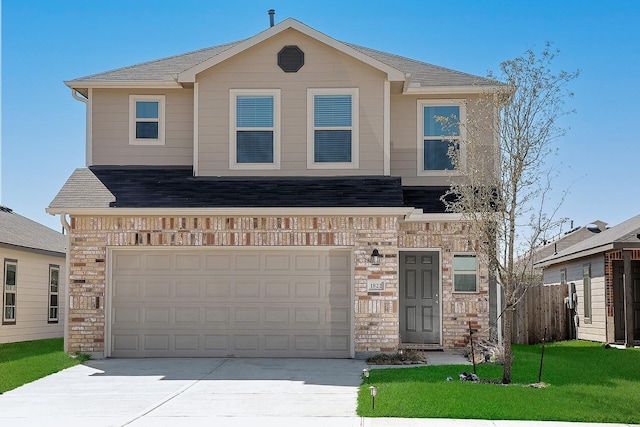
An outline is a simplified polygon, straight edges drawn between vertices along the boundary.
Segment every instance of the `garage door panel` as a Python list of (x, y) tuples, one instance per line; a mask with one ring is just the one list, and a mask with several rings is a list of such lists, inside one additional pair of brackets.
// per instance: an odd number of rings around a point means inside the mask
[(296, 281), (293, 286), (294, 286), (294, 293), (296, 297), (301, 298), (316, 298), (320, 297), (323, 293), (321, 289), (321, 284), (317, 281), (310, 282), (308, 281)]
[(197, 308), (191, 307), (177, 307), (174, 309), (175, 317), (175, 323), (187, 323), (196, 325), (200, 325), (200, 309), (196, 307)]
[(219, 278), (214, 282), (210, 282), (206, 283), (206, 288), (205, 297), (221, 298), (228, 297), (231, 295), (231, 282), (223, 278)]
[(318, 272), (320, 269), (320, 255), (299, 254), (293, 255), (294, 263), (294, 269), (297, 271), (313, 271)]
[(204, 261), (205, 269), (209, 271), (228, 271), (231, 267), (231, 254), (220, 254), (210, 254), (204, 255)]
[(260, 261), (260, 254), (256, 254), (252, 255), (235, 255), (234, 261), (235, 271), (252, 271), (256, 272), (260, 271), (261, 264)]
[(218, 335), (204, 335), (204, 350), (209, 351), (226, 351), (229, 347), (229, 336), (226, 334), (222, 334)]
[(138, 297), (141, 293), (141, 282), (137, 280), (129, 278), (125, 278), (123, 279), (115, 279), (112, 281), (113, 287), (113, 296), (119, 298)]
[(291, 295), (290, 281), (282, 279), (278, 279), (278, 281), (265, 281), (264, 290), (265, 288), (265, 298), (273, 298), (277, 299), (284, 298), (288, 299)]
[(188, 255), (175, 255), (175, 270), (200, 270), (201, 257), (197, 254), (192, 254)]
[(113, 345), (113, 350), (118, 352), (125, 351), (131, 351), (136, 352), (140, 350), (139, 345), (138, 339), (139, 339), (138, 335), (126, 335), (122, 334), (114, 337), (112, 345)]
[(265, 324), (270, 325), (277, 324), (275, 327), (282, 327), (288, 325), (290, 321), (290, 309), (287, 307), (266, 307), (264, 311), (265, 311)]
[(200, 337), (197, 335), (178, 335), (174, 337), (175, 341), (175, 349), (183, 351), (198, 351), (199, 347)]
[(289, 271), (290, 267), (290, 255), (286, 254), (274, 255), (267, 254), (265, 257), (265, 270), (272, 271)]
[(230, 309), (227, 307), (222, 307), (218, 308), (205, 308), (205, 320), (206, 326), (211, 326), (211, 324), (218, 324), (218, 327), (228, 328), (230, 325)]
[[(236, 324), (242, 324), (241, 327), (257, 327), (259, 323), (260, 317), (260, 309), (257, 307), (244, 307), (242, 308), (237, 308), (234, 310), (234, 314), (233, 318)], [(253, 325), (247, 325), (251, 323)]]
[(143, 317), (145, 323), (164, 323), (163, 327), (170, 327), (170, 307), (147, 307), (143, 309)]
[[(112, 291), (111, 357), (260, 357), (350, 357), (352, 316), (350, 250), (334, 250), (296, 251), (282, 249), (211, 252), (178, 249), (161, 253), (151, 249), (121, 256), (123, 252), (114, 251), (112, 269)], [(154, 268), (159, 261), (172, 268), (160, 273)]]
[(259, 345), (260, 341), (260, 337), (256, 334), (248, 335), (237, 334), (233, 336), (235, 344), (235, 350), (243, 350), (256, 351), (256, 352), (260, 349)]
[(172, 284), (168, 282), (155, 279), (145, 281), (143, 285), (144, 293), (143, 293), (145, 297), (155, 298), (162, 297), (171, 297), (171, 292)]
[(245, 280), (236, 282), (234, 289), (235, 295), (239, 298), (246, 298), (255, 299), (260, 297), (261, 284), (259, 280), (257, 279), (249, 281)]
[(145, 334), (143, 340), (143, 351), (169, 351), (169, 341), (170, 339), (168, 334), (157, 334), (159, 335)]
[(171, 270), (172, 267), (171, 262), (171, 256), (168, 254), (154, 254), (152, 255), (147, 255), (143, 257), (144, 263), (144, 269), (149, 270)]
[(201, 290), (203, 286), (200, 280), (195, 281), (187, 282), (177, 282), (175, 285), (175, 289), (174, 293), (177, 298), (183, 297), (188, 298), (200, 298)]
[(140, 270), (142, 266), (141, 261), (142, 255), (138, 254), (128, 253), (118, 253), (113, 256), (113, 264), (114, 268), (120, 271), (125, 270), (132, 270), (136, 271)]
[(264, 335), (264, 349), (268, 351), (287, 351), (290, 347), (290, 339), (288, 335), (280, 334), (282, 335)]
[(302, 323), (311, 323), (317, 326), (320, 322), (320, 318), (319, 309), (315, 308), (295, 308), (294, 310), (295, 316), (294, 314), (295, 323), (299, 324)]

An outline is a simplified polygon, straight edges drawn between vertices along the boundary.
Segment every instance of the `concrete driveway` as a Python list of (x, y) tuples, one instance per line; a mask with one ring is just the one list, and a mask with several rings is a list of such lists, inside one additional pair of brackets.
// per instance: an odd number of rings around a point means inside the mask
[(225, 425), (234, 426), (257, 425), (354, 425), (357, 393), (361, 373), (366, 364), (360, 360), (296, 359), (114, 359), (90, 361), (26, 385), (0, 396), (0, 425), (62, 425), (67, 426), (84, 425), (97, 426)]

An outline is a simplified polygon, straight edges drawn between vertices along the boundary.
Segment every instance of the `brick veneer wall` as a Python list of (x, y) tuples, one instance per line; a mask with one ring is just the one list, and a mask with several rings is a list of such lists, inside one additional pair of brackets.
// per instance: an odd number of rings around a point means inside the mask
[[(403, 223), (395, 216), (317, 216), (279, 217), (135, 217), (107, 216), (95, 217), (73, 216), (70, 225), (69, 312), (66, 348), (68, 352), (80, 351), (100, 357), (104, 354), (106, 261), (107, 247), (130, 246), (151, 248), (161, 246), (191, 247), (200, 246), (292, 247), (299, 246), (353, 247), (355, 353), (362, 353), (397, 350), (399, 343), (398, 302), (398, 248), (442, 248), (443, 292), (443, 343), (445, 347), (463, 346), (466, 342), (468, 321), (483, 334), (488, 334), (488, 285), (486, 268), (480, 270), (480, 293), (455, 295), (452, 291), (452, 252), (468, 250), (462, 226), (456, 223)], [(367, 293), (366, 285), (368, 279), (383, 279), (386, 285), (385, 291), (374, 294)], [(369, 257), (374, 247), (381, 252), (380, 266), (372, 266)]]
[(468, 239), (468, 234), (465, 229), (466, 224), (459, 222), (402, 222), (400, 226), (399, 241), (398, 245), (400, 250), (404, 248), (440, 248), (441, 252), (442, 290), (441, 298), (443, 347), (448, 348), (463, 347), (467, 345), (469, 336), (469, 321), (472, 328), (478, 331), (473, 337), (489, 339), (489, 273), (487, 265), (478, 265), (478, 274), (479, 280), (477, 293), (454, 293), (453, 288), (453, 255), (457, 253), (468, 253), (473, 251), (473, 245)]

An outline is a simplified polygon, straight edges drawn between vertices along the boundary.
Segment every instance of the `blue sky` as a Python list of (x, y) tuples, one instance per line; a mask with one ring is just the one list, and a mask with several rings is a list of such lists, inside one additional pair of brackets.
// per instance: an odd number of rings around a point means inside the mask
[(426, 0), (410, 1), (293, 1), (135, 0), (11, 0), (2, 2), (2, 110), (0, 203), (51, 228), (60, 229), (59, 219), (45, 213), (45, 209), (74, 169), (85, 166), (85, 106), (73, 98), (62, 81), (249, 37), (269, 27), (268, 8), (276, 9), (276, 23), (290, 16), (334, 38), (485, 77), (489, 70), (497, 71), (501, 61), (514, 58), (529, 48), (540, 50), (548, 40), (562, 52), (556, 62), (559, 69), (580, 70), (581, 75), (571, 86), (576, 95), (567, 104), (578, 112), (563, 120), (563, 125), (570, 128), (566, 136), (557, 142), (559, 152), (555, 161), (560, 173), (554, 184), (556, 199), (564, 188), (570, 191), (558, 215), (572, 219), (577, 227), (599, 219), (614, 225), (640, 213), (638, 178), (631, 178), (640, 158), (640, 138), (633, 124), (638, 122), (637, 102), (640, 97), (640, 1), (619, 1), (562, 0), (506, 1), (459, 0), (454, 2)]

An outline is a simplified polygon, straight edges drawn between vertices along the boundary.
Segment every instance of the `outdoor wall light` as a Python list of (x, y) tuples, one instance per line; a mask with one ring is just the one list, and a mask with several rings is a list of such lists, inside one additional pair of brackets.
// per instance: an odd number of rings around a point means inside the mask
[(378, 388), (374, 386), (370, 386), (369, 388), (372, 399), (372, 410), (375, 410), (375, 398), (377, 394)]
[(370, 257), (371, 263), (373, 265), (380, 265), (380, 254), (378, 250), (379, 249), (373, 249), (372, 253)]

